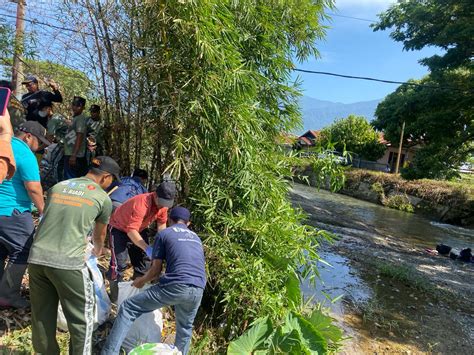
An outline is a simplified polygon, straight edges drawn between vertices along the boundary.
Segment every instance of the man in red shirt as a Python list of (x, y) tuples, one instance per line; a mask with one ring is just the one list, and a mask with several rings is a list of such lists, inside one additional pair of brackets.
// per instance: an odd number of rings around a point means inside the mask
[(151, 258), (152, 252), (152, 246), (149, 245), (147, 236), (139, 234), (153, 222), (157, 221), (158, 232), (166, 228), (167, 216), (168, 208), (172, 207), (176, 193), (176, 187), (174, 183), (167, 181), (160, 184), (155, 192), (142, 194), (132, 197), (115, 210), (109, 223), (110, 233), (110, 242), (111, 256), (109, 272), (109, 276), (111, 283), (111, 300), (115, 303), (118, 293), (118, 287), (117, 283), (123, 280), (123, 275), (127, 265), (127, 257), (129, 257), (134, 269), (134, 277), (141, 276), (146, 272), (147, 266), (146, 257)]

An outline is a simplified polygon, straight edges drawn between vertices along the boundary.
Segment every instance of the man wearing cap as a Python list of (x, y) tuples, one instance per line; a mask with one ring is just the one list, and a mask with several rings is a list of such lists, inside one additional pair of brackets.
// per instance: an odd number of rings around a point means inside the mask
[(94, 292), (91, 278), (85, 263), (86, 259), (87, 234), (93, 226), (93, 252), (97, 257), (101, 255), (106, 233), (106, 228), (112, 209), (111, 201), (105, 190), (114, 180), (119, 178), (120, 168), (112, 158), (105, 156), (94, 158), (87, 174), (83, 177), (68, 180), (58, 183), (49, 190), (43, 218), (35, 235), (28, 262), (32, 316), (32, 340), (35, 353), (50, 354), (59, 354), (59, 348), (56, 339), (56, 324), (58, 304), (61, 303), (67, 322), (70, 335), (70, 354), (91, 354), (94, 317)]
[(173, 182), (165, 181), (160, 184), (155, 192), (140, 194), (128, 200), (115, 210), (113, 214), (109, 225), (110, 231), (110, 241), (111, 257), (108, 275), (111, 281), (110, 285), (111, 291), (111, 299), (114, 303), (118, 296), (118, 282), (122, 281), (125, 270), (127, 266), (127, 256), (129, 256), (134, 269), (134, 277), (143, 275), (147, 269), (146, 257), (151, 258), (152, 247), (148, 245), (148, 238), (140, 233), (156, 220), (158, 232), (166, 228), (168, 208), (172, 207), (176, 193), (176, 187)]
[[(176, 318), (176, 334), (175, 345), (184, 355), (188, 353), (192, 335), (192, 328), (195, 316), (200, 305), (206, 282), (205, 261), (202, 243), (197, 234), (188, 229), (190, 221), (190, 213), (185, 207), (175, 207), (170, 211), (169, 222), (170, 226), (158, 233), (155, 239), (152, 255), (153, 261), (152, 265), (145, 275), (134, 280), (133, 287), (142, 288), (145, 283), (158, 279), (158, 283), (152, 286), (145, 291), (124, 301), (120, 307), (114, 325), (102, 350), (102, 355), (119, 354), (121, 345), (132, 323), (143, 314), (150, 312), (165, 306), (174, 306)], [(166, 261), (166, 272), (161, 276), (163, 261)]]
[(103, 130), (103, 123), (101, 119), (100, 106), (95, 104), (90, 106), (90, 116), (87, 121), (87, 140), (88, 150), (92, 153), (91, 155), (92, 157), (103, 154), (104, 143)]
[[(28, 121), (22, 124), (11, 141), (11, 145), (16, 165), (16, 172), (11, 180), (5, 180), (0, 186), (0, 306), (6, 307), (25, 308), (30, 304), (20, 296), (21, 282), (27, 265), (27, 261), (33, 237), (34, 226), (31, 211), (33, 202), (41, 216), (44, 207), (43, 192), (40, 181), (39, 167), (34, 152), (50, 144), (46, 137), (46, 129), (36, 122)], [(6, 257), (9, 263), (5, 266)]]
[(83, 112), (86, 104), (86, 99), (78, 96), (75, 96), (72, 103), (73, 120), (65, 137), (64, 148), (64, 178), (69, 179), (82, 176), (87, 172), (86, 147), (87, 119)]
[(56, 102), (61, 103), (63, 100), (61, 93), (60, 93), (58, 84), (51, 80), (48, 84), (53, 91), (54, 92), (44, 91), (39, 89), (38, 81), (36, 77), (32, 75), (28, 75), (22, 83), (22, 84), (26, 86), (28, 92), (22, 96), (21, 102), (24, 107), (27, 111), (26, 120), (39, 121), (44, 122), (43, 126), (46, 127), (46, 120), (41, 120), (38, 115), (38, 111), (39, 105), (43, 102)]

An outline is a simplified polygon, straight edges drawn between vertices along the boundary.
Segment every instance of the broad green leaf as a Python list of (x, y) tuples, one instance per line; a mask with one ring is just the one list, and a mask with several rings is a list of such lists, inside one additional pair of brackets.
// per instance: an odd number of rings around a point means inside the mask
[(267, 317), (265, 317), (255, 322), (252, 327), (248, 330), (241, 336), (235, 340), (230, 343), (227, 350), (227, 355), (234, 355), (253, 354), (257, 350), (263, 350), (262, 346), (266, 340), (271, 334), (273, 331), (271, 320)]
[(302, 300), (301, 294), (300, 281), (298, 277), (294, 272), (290, 272), (288, 276), (285, 284), (286, 290), (286, 294), (289, 301), (296, 307), (300, 305)]
[(308, 319), (313, 326), (327, 339), (329, 339), (334, 342), (338, 342), (342, 339), (343, 335), (342, 329), (335, 325), (335, 321), (332, 317), (325, 315), (320, 309), (315, 309), (311, 315)]
[(327, 352), (327, 343), (322, 335), (309, 321), (305, 319), (300, 315), (294, 312), (290, 312), (287, 316), (284, 324), (282, 327), (283, 332), (290, 332), (294, 330), (298, 331), (301, 338), (302, 342), (312, 353), (321, 354)]

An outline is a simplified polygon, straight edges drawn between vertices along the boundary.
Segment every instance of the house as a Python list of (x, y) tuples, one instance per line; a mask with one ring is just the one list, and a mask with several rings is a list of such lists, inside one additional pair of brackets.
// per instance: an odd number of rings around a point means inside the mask
[[(381, 131), (379, 134), (379, 142), (385, 145), (386, 147), (385, 153), (383, 157), (377, 160), (377, 164), (385, 165), (390, 172), (395, 172), (397, 159), (399, 149), (398, 144), (393, 144), (389, 141), (385, 139), (384, 135)], [(421, 148), (420, 144), (408, 138), (402, 147), (399, 169), (407, 165), (412, 162), (414, 158), (417, 151)]]
[(298, 145), (300, 149), (306, 149), (310, 147), (312, 147), (316, 145), (316, 141), (319, 139), (320, 135), (320, 131), (313, 130), (309, 130), (305, 132), (305, 133), (298, 137), (297, 141), (297, 145)]
[(292, 150), (294, 146), (298, 139), (299, 138), (295, 135), (290, 133), (285, 132), (281, 132), (276, 138), (276, 142), (278, 146), (279, 146), (284, 150), (282, 151), (288, 152)]

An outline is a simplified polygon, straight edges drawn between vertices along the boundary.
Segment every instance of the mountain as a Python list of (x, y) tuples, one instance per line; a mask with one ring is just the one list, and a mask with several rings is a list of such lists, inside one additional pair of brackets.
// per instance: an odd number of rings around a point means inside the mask
[(306, 96), (300, 98), (300, 106), (302, 110), (303, 122), (303, 132), (309, 129), (319, 130), (333, 123), (338, 118), (344, 118), (351, 114), (359, 115), (365, 117), (370, 121), (374, 119), (374, 114), (377, 106), (383, 99), (359, 102), (347, 104), (320, 100)]

